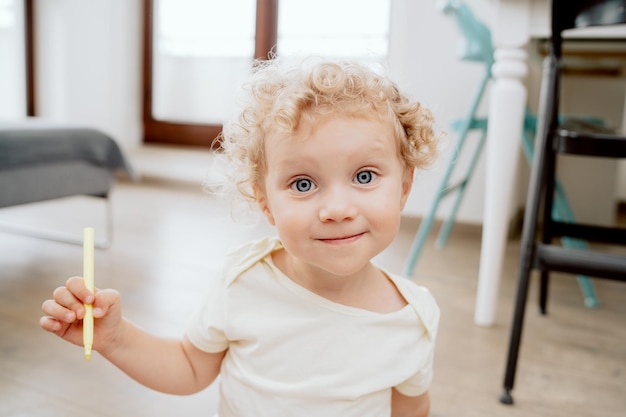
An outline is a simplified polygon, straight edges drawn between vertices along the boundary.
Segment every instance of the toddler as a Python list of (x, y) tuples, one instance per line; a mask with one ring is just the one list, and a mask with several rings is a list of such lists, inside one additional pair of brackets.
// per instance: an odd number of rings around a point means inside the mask
[(144, 332), (121, 315), (120, 294), (111, 289), (88, 292), (81, 277), (72, 277), (44, 303), (41, 327), (72, 343), (82, 344), (83, 303), (94, 303), (95, 329), (94, 350), (139, 382), (155, 390), (176, 394), (191, 394), (206, 388), (220, 375), (219, 417), (277, 417), (294, 416), (345, 417), (428, 416), (430, 404), (428, 390), (432, 380), (434, 349), (439, 317), (438, 306), (427, 289), (375, 266), (371, 260), (394, 240), (400, 225), (401, 213), (411, 189), (415, 170), (426, 166), (435, 155), (436, 141), (431, 113), (420, 104), (407, 99), (388, 78), (359, 63), (309, 59), (296, 66), (285, 66), (277, 59), (256, 64), (256, 71), (246, 86), (247, 100), (237, 120), (225, 126), (222, 136), (223, 155), (233, 164), (233, 181), (244, 196), (255, 202), (278, 234), (232, 250), (225, 260), (223, 270), (200, 308), (190, 319), (183, 340), (166, 339)]

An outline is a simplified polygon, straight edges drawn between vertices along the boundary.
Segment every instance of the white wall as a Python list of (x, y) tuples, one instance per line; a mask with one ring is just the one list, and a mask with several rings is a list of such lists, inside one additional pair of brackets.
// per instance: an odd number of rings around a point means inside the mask
[(36, 0), (35, 5), (36, 14), (37, 106), (38, 115), (56, 121), (76, 123), (99, 128), (113, 136), (126, 148), (138, 147), (141, 142), (141, 22), (141, 0)]
[[(38, 80), (38, 110), (40, 115), (59, 121), (86, 124), (99, 128), (113, 135), (125, 149), (141, 146), (141, 0), (36, 0)], [(454, 137), (449, 128), (452, 121), (465, 115), (478, 82), (484, 70), (481, 64), (459, 61), (456, 52), (460, 36), (454, 21), (439, 11), (434, 0), (392, 0), (390, 46), (390, 72), (401, 87), (414, 97), (422, 101), (433, 110), (441, 129), (449, 131), (439, 164), (419, 175), (407, 206), (406, 214), (420, 216), (427, 212), (449, 156)], [(457, 219), (462, 222), (481, 223), (483, 214), (484, 164), (481, 160), (471, 182)], [(465, 0), (477, 16), (485, 22), (490, 22), (493, 2), (489, 0)], [(526, 189), (527, 165), (520, 155), (520, 173), (515, 195), (514, 210), (523, 204)], [(529, 95), (532, 107), (536, 98), (538, 62), (530, 68)], [(460, 158), (460, 174), (477, 139), (472, 135), (467, 142), (467, 151)], [(440, 216), (445, 214), (450, 205), (449, 200), (441, 205)], [(487, 105), (485, 101), (478, 113), (486, 114)], [(574, 174), (588, 176), (588, 172), (581, 173), (574, 169)]]

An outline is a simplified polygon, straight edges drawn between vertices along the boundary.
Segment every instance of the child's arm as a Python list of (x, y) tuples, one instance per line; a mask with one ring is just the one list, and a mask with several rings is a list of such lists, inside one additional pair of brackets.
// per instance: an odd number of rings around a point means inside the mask
[(427, 392), (418, 396), (413, 397), (404, 395), (402, 394), (394, 388), (392, 388), (392, 402), (391, 411), (392, 409), (391, 417), (426, 417), (429, 415), (430, 403), (429, 393)]
[(186, 338), (182, 340), (161, 338), (148, 333), (138, 328), (128, 321), (124, 321), (123, 337), (118, 345), (113, 346), (111, 350), (99, 352), (108, 360), (135, 380), (152, 389), (166, 393), (183, 395), (196, 393), (210, 385), (218, 375), (225, 352), (213, 353), (204, 352), (198, 349)]
[(93, 303), (95, 320), (94, 331), (94, 349), (130, 376), (139, 382), (153, 389), (174, 394), (191, 394), (208, 386), (218, 376), (224, 352), (206, 353), (195, 348), (187, 339), (179, 340), (161, 338), (150, 334), (140, 329), (122, 317), (119, 292), (112, 290), (96, 290), (95, 294), (91, 294), (84, 285), (82, 278), (74, 277), (68, 280), (65, 286), (55, 289), (52, 300), (47, 300), (41, 305), (46, 316), (41, 318), (40, 323), (43, 328), (76, 345), (82, 345), (82, 319), (85, 313), (83, 303)]

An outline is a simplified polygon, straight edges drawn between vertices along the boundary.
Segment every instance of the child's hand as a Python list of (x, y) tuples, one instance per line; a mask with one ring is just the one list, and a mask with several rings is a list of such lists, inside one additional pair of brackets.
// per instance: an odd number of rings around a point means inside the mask
[(83, 303), (93, 303), (94, 327), (94, 344), (93, 349), (101, 352), (105, 350), (114, 348), (123, 328), (120, 301), (120, 294), (114, 290), (96, 290), (94, 295), (85, 287), (82, 277), (73, 277), (68, 279), (65, 286), (59, 287), (53, 292), (53, 298), (43, 302), (42, 309), (46, 315), (39, 320), (42, 328), (76, 345), (82, 346), (83, 341), (82, 330), (82, 320), (85, 314), (85, 309)]

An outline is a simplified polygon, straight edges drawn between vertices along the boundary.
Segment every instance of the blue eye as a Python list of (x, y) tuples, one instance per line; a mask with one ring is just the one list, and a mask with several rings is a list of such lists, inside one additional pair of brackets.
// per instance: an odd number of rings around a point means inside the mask
[(356, 179), (354, 180), (360, 184), (367, 184), (373, 181), (376, 176), (376, 174), (371, 171), (362, 171), (356, 174), (355, 178)]
[(296, 191), (304, 193), (313, 190), (315, 187), (314, 183), (309, 179), (301, 178), (303, 179), (298, 179), (294, 181), (291, 185), (291, 188)]

